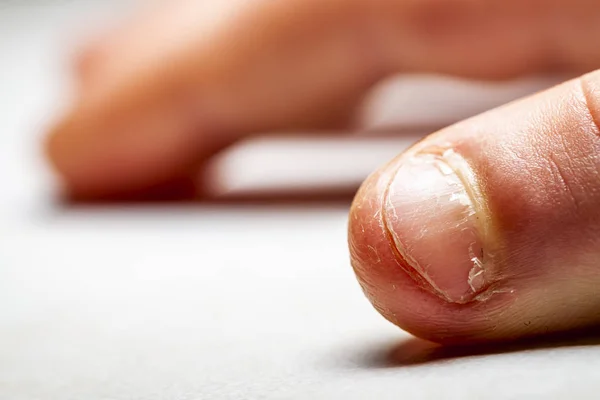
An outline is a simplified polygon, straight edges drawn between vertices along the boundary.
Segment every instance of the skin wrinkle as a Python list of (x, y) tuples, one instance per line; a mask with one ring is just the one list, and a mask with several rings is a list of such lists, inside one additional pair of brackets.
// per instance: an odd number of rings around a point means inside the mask
[[(582, 99), (580, 100), (589, 115), (587, 119), (585, 115), (581, 117), (582, 122), (573, 127), (567, 134), (556, 133), (556, 129), (551, 130), (552, 134), (551, 137), (559, 148), (559, 151), (545, 153), (541, 151), (537, 151), (542, 160), (547, 160), (549, 165), (545, 167), (551, 172), (555, 182), (561, 187), (557, 190), (567, 194), (569, 198), (568, 200), (573, 204), (575, 214), (579, 214), (581, 207), (582, 198), (581, 193), (585, 193), (585, 187), (578, 181), (576, 170), (583, 168), (586, 161), (576, 154), (581, 151), (581, 145), (577, 142), (573, 145), (569, 143), (566, 136), (572, 133), (581, 135), (589, 131), (589, 127), (593, 127), (594, 137), (597, 137), (597, 130), (587, 103), (586, 97), (582, 89)], [(577, 113), (579, 112), (578, 102), (572, 105), (566, 102), (565, 106), (570, 112)], [(553, 146), (549, 137), (546, 140), (548, 147)]]
[[(581, 92), (584, 108), (587, 114), (586, 123), (586, 132), (591, 128), (593, 132), (594, 141), (596, 145), (600, 145), (600, 111), (594, 98), (594, 91), (588, 81), (589, 74), (578, 79), (577, 80)], [(600, 177), (600, 161), (598, 158), (598, 154), (595, 154), (595, 159), (592, 168), (594, 169), (593, 173), (596, 177)], [(599, 190), (594, 187), (586, 187), (585, 189), (590, 193)]]
[[(517, 268), (517, 266), (544, 264), (543, 258), (552, 258), (553, 256), (545, 252), (537, 253), (532, 253), (527, 249), (543, 249), (547, 247), (547, 242), (548, 238), (546, 236), (528, 235), (517, 243), (508, 244), (508, 248), (502, 241), (502, 247), (498, 248), (499, 254), (502, 254), (501, 263), (495, 272), (496, 274), (495, 278), (499, 287), (505, 286), (507, 282), (513, 282), (519, 287), (518, 282), (532, 282), (538, 279), (541, 272), (535, 268)], [(541, 172), (547, 173), (549, 167), (545, 167), (540, 164), (537, 167), (537, 172), (530, 171), (532, 186), (543, 187), (548, 187), (546, 179), (539, 179)], [(505, 235), (511, 236), (522, 228), (518, 227), (513, 230), (505, 232)], [(520, 219), (520, 225), (525, 226), (533, 222), (525, 219)], [(560, 204), (553, 204), (548, 208), (559, 208)], [(513, 289), (504, 289), (509, 293), (514, 293), (515, 290), (513, 285)], [(547, 159), (547, 154), (543, 156)]]
[(563, 172), (559, 162), (557, 162), (555, 157), (553, 154), (549, 154), (548, 157), (549, 162), (552, 173), (563, 189), (566, 194), (567, 192), (569, 196), (577, 211), (579, 208), (579, 202), (576, 195), (571, 187), (567, 174)]
[(591, 126), (593, 129), (596, 137), (600, 137), (600, 123), (599, 125), (600, 117), (599, 112), (595, 106), (594, 108), (593, 90), (590, 86), (587, 80), (588, 75), (580, 78), (576, 80), (580, 90), (583, 96), (582, 97), (587, 115), (586, 115), (592, 123)]

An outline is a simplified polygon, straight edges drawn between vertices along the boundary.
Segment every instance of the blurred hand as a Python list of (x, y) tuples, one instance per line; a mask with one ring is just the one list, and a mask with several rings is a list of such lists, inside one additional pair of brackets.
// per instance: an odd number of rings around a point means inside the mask
[[(443, 73), (477, 78), (502, 79), (529, 73), (552, 71), (586, 72), (600, 65), (600, 47), (593, 38), (600, 37), (600, 2), (587, 0), (259, 0), (177, 1), (151, 10), (94, 44), (80, 60), (80, 94), (74, 107), (50, 133), (47, 145), (50, 158), (72, 194), (89, 199), (149, 191), (197, 176), (207, 158), (228, 145), (259, 131), (294, 129), (320, 129), (350, 123), (355, 106), (367, 90), (390, 74), (414, 72)], [(456, 125), (432, 135), (370, 177), (362, 187), (351, 210), (349, 234), (352, 262), (366, 295), (386, 318), (421, 337), (443, 342), (499, 340), (584, 327), (600, 322), (600, 129), (600, 73), (593, 73), (548, 91)]]

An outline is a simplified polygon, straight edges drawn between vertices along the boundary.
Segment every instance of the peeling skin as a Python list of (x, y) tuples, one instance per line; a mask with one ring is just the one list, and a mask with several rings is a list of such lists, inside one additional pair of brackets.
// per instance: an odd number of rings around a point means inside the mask
[[(481, 295), (490, 287), (487, 271), (492, 267), (491, 259), (485, 256), (484, 244), (488, 235), (488, 221), (482, 196), (470, 168), (465, 160), (451, 149), (442, 150), (436, 149), (409, 155), (407, 160), (400, 164), (398, 170), (409, 163), (414, 166), (424, 162), (435, 166), (447, 179), (449, 187), (461, 187), (465, 190), (452, 192), (448, 197), (444, 197), (448, 193), (443, 193), (434, 200), (435, 204), (442, 202), (458, 202), (466, 213), (456, 221), (456, 228), (468, 235), (472, 235), (475, 239), (465, 249), (466, 255), (472, 264), (465, 279), (468, 284), (468, 292), (459, 297), (450, 295), (437, 283), (432, 278), (431, 270), (438, 270), (444, 266), (422, 263), (423, 259), (428, 259), (427, 255), (423, 256), (423, 247), (419, 248), (420, 253), (416, 256), (410, 242), (417, 243), (429, 235), (427, 223), (420, 227), (418, 232), (411, 231), (406, 235), (412, 235), (409, 240), (403, 240), (393, 227), (394, 222), (402, 224), (405, 216), (396, 214), (395, 208), (390, 199), (390, 189), (394, 180), (390, 180), (386, 189), (381, 207), (383, 225), (398, 257), (406, 263), (411, 271), (407, 271), (422, 287), (442, 298), (447, 302), (463, 304), (473, 301), (480, 301), (490, 297)], [(407, 215), (406, 219), (416, 218), (414, 215)], [(413, 204), (417, 209), (420, 204)], [(431, 252), (441, 251), (436, 249)], [(444, 220), (439, 224), (447, 222)]]
[[(474, 175), (471, 169), (465, 160), (452, 149), (447, 149), (443, 154), (444, 160), (451, 169), (453, 173), (457, 175), (464, 187), (476, 222), (478, 222), (475, 227), (482, 243), (489, 243), (489, 231), (490, 221), (487, 217), (489, 213), (483, 200), (484, 198)], [(492, 267), (491, 260), (484, 259), (485, 251), (483, 247), (477, 248), (472, 244), (469, 249), (469, 253), (473, 266), (469, 273), (468, 282), (471, 289), (475, 294), (481, 293), (486, 287), (486, 280), (485, 271)], [(478, 295), (473, 299), (479, 299)]]

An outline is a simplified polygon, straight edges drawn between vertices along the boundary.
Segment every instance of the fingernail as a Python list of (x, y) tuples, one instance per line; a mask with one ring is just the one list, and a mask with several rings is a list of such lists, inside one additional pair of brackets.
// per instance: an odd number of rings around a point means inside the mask
[(486, 249), (482, 240), (484, 230), (482, 225), (486, 220), (478, 206), (480, 196), (473, 186), (472, 174), (466, 161), (451, 149), (443, 152), (429, 153), (420, 153), (407, 158), (398, 169), (391, 181), (383, 204), (383, 218), (399, 256), (411, 270), (420, 276), (415, 279), (428, 289), (449, 302), (464, 303), (471, 301), (486, 287), (486, 271), (490, 264), (486, 262)]

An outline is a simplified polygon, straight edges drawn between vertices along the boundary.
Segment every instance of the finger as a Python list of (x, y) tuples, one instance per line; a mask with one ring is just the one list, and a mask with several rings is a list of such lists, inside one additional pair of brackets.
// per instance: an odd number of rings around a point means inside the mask
[(200, 163), (219, 149), (253, 132), (298, 128), (318, 128), (347, 117), (363, 94), (377, 81), (394, 72), (428, 71), (491, 78), (504, 77), (562, 66), (571, 69), (584, 69), (600, 60), (600, 51), (590, 39), (600, 29), (598, 5), (585, 0), (544, 2), (534, 1), (452, 1), (288, 0), (283, 2), (234, 0), (227, 2), (181, 2), (151, 14), (132, 26), (113, 49), (93, 86), (48, 137), (48, 154), (72, 191), (89, 196), (96, 196), (151, 187), (197, 168)]
[(428, 137), (369, 177), (357, 195), (350, 214), (349, 241), (353, 266), (364, 291), (377, 310), (395, 324), (421, 337), (440, 342), (463, 342), (507, 339), (580, 328), (600, 323), (600, 132), (597, 123), (600, 119), (600, 71), (535, 96), (486, 113), (448, 128)]
[(102, 74), (103, 67), (110, 62), (110, 55), (113, 49), (117, 44), (119, 39), (124, 33), (123, 27), (109, 27), (89, 33), (82, 43), (77, 48), (73, 58), (73, 70), (80, 92), (84, 93), (89, 89), (94, 87), (94, 83)]
[(80, 88), (80, 90), (85, 88), (95, 75), (96, 67), (102, 62), (105, 45), (104, 37), (95, 36), (94, 38), (88, 40), (78, 48), (73, 58), (73, 67), (77, 82)]
[[(261, 100), (248, 98), (270, 92), (268, 87), (261, 93), (259, 87), (243, 89), (244, 82), (261, 85), (260, 79), (244, 78), (247, 59), (254, 57), (252, 39), (238, 45), (241, 36), (236, 32), (213, 32), (197, 19), (198, 10), (172, 7), (132, 25), (121, 46), (115, 49), (101, 70), (100, 77), (76, 107), (55, 129), (49, 140), (48, 150), (55, 164), (75, 193), (83, 195), (101, 195), (112, 192), (135, 191), (152, 186), (162, 186), (163, 182), (196, 166), (196, 160), (212, 154), (234, 139), (238, 126), (245, 118), (234, 114), (240, 112), (248, 116), (257, 115), (259, 126), (266, 112), (255, 112), (252, 102), (260, 106)], [(279, 10), (252, 13), (246, 25), (268, 26), (268, 19), (275, 13), (287, 18)], [(276, 36), (259, 30), (252, 34), (273, 41), (278, 40)], [(204, 43), (187, 43), (190, 38), (195, 42), (199, 37)], [(208, 21), (218, 11), (210, 9)], [(235, 7), (222, 12), (237, 13)], [(199, 57), (203, 62), (197, 63), (194, 57)], [(250, 75), (263, 73), (255, 70)], [(248, 105), (237, 106), (240, 101)], [(271, 47), (280, 45), (272, 42)]]

